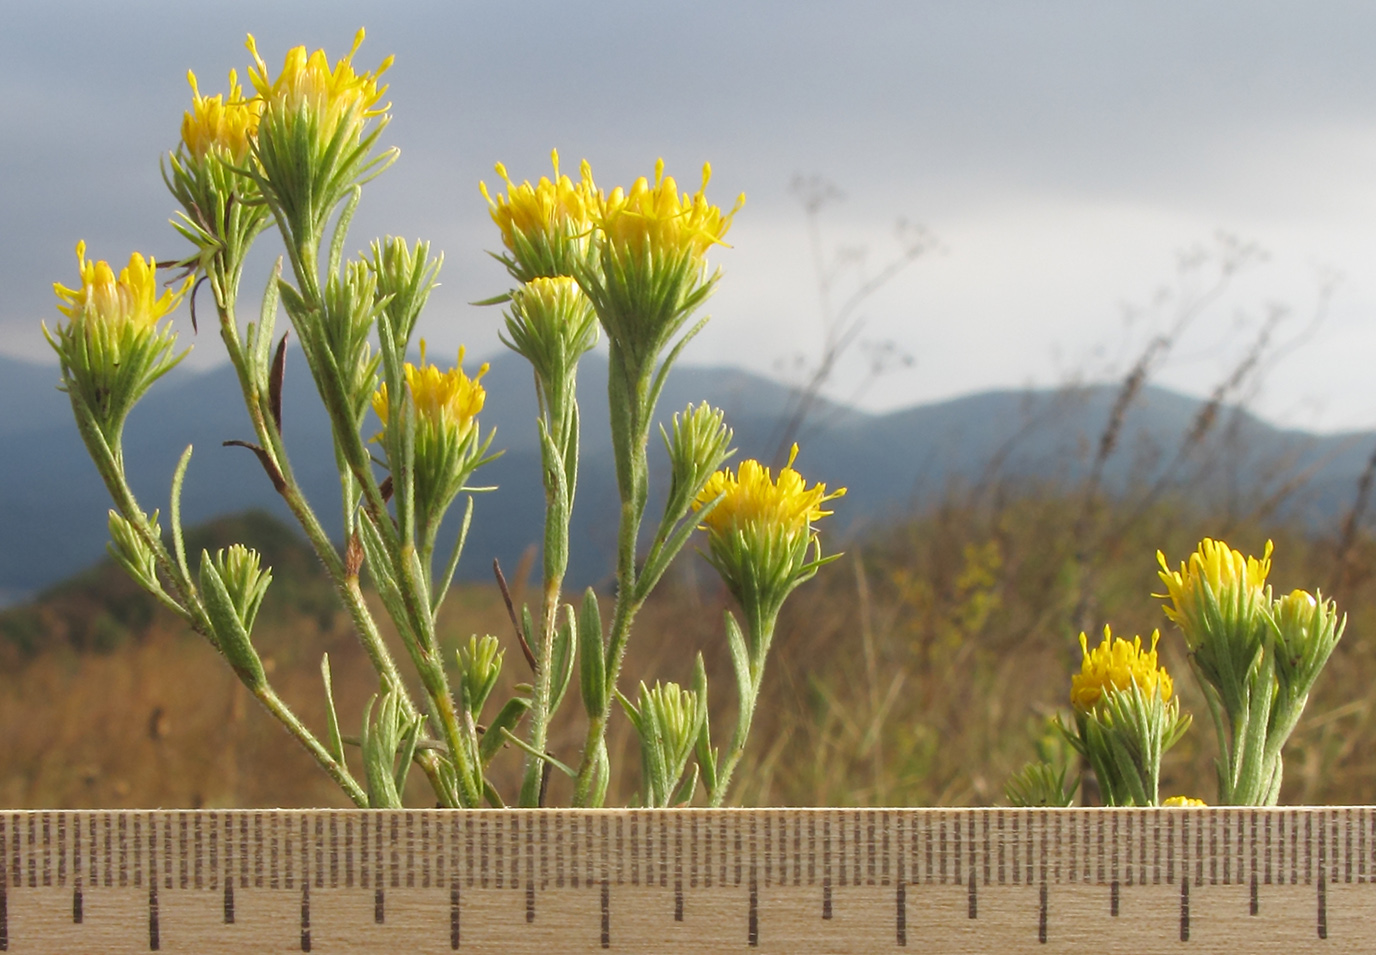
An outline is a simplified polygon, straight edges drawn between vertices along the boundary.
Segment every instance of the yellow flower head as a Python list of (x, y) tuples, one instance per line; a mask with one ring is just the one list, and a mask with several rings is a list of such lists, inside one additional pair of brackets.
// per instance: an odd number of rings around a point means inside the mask
[(1070, 697), (1073, 706), (1084, 713), (1092, 710), (1106, 691), (1128, 689), (1134, 682), (1147, 698), (1159, 693), (1163, 703), (1169, 701), (1173, 692), (1173, 681), (1163, 666), (1158, 668), (1156, 647), (1160, 632), (1153, 632), (1149, 650), (1143, 650), (1140, 636), (1135, 637), (1131, 643), (1121, 638), (1113, 638), (1106, 625), (1102, 643), (1092, 651), (1088, 648), (1086, 635), (1082, 632), (1080, 639), (1083, 655), (1081, 672), (1072, 676)]
[(527, 243), (584, 237), (591, 233), (593, 226), (591, 213), (597, 195), (586, 160), (581, 165), (582, 179), (575, 184), (567, 175), (560, 175), (558, 153), (555, 149), (551, 154), (554, 174), (553, 180), (542, 176), (534, 186), (527, 180), (518, 185), (511, 180), (504, 165), (498, 162), (494, 169), (506, 184), (508, 193), (492, 196), (485, 182), (480, 182), (480, 190), (489, 205), (490, 215), (501, 231), (504, 245), (512, 252), (519, 252), (518, 238)]
[(828, 494), (824, 484), (818, 483), (809, 489), (801, 475), (791, 467), (799, 449), (795, 443), (787, 465), (781, 469), (777, 482), (772, 477), (769, 469), (753, 459), (742, 462), (736, 475), (728, 469), (717, 470), (708, 480), (693, 502), (695, 512), (723, 494), (722, 500), (705, 516), (703, 527), (714, 537), (726, 538), (738, 532), (756, 533), (780, 531), (793, 540), (807, 535), (813, 523), (833, 512), (822, 510), (822, 503), (845, 495), (844, 487)]
[(720, 208), (708, 202), (704, 193), (711, 174), (710, 164), (704, 164), (702, 184), (696, 195), (678, 194), (676, 180), (664, 175), (664, 163), (661, 158), (656, 164), (655, 182), (652, 187), (644, 177), (637, 179), (628, 192), (619, 187), (598, 202), (595, 216), (609, 243), (629, 256), (640, 258), (647, 252), (675, 257), (687, 253), (699, 260), (713, 244), (722, 244), (735, 214), (744, 205), (745, 197), (742, 193), (730, 213), (723, 214)]
[(193, 94), (192, 110), (184, 114), (181, 130), (182, 141), (190, 155), (199, 163), (213, 150), (221, 150), (228, 160), (235, 164), (243, 163), (248, 154), (250, 144), (256, 135), (263, 108), (263, 99), (256, 97), (245, 101), (235, 70), (229, 72), (229, 91), (227, 95), (201, 96), (195, 73), (188, 71), (188, 78)]
[(79, 288), (70, 288), (54, 282), (54, 289), (60, 301), (58, 309), (71, 319), (74, 326), (81, 325), (90, 333), (100, 330), (115, 339), (127, 329), (139, 334), (151, 333), (159, 321), (175, 309), (192, 281), (189, 277), (178, 290), (163, 289), (159, 296), (155, 272), (156, 262), (133, 252), (127, 265), (117, 276), (107, 261), (88, 261), (85, 256), (86, 247), (83, 240), (75, 246), (82, 281)]
[(1262, 558), (1246, 557), (1223, 542), (1205, 538), (1177, 573), (1171, 571), (1163, 554), (1158, 551), (1159, 575), (1168, 592), (1162, 596), (1171, 601), (1164, 609), (1168, 617), (1189, 635), (1188, 622), (1199, 619), (1206, 586), (1220, 604), (1250, 604), (1264, 599), (1266, 581), (1271, 565), (1272, 542), (1268, 540)]
[[(490, 368), (485, 362), (471, 379), (461, 369), (465, 349), (460, 347), (455, 368), (444, 371), (425, 361), (425, 344), (421, 342), (421, 365), (405, 364), (404, 373), (419, 423), (423, 428), (433, 431), (452, 428), (457, 435), (466, 434), (484, 405), (486, 391), (478, 381)], [(373, 408), (384, 426), (388, 423), (389, 402), (385, 381), (373, 397)]]
[(1160, 804), (1164, 807), (1204, 807), (1208, 804), (1201, 799), (1185, 796), (1174, 796), (1168, 798)]
[(286, 118), (297, 117), (315, 119), (319, 124), (319, 134), (323, 142), (331, 141), (341, 125), (347, 123), (352, 127), (350, 138), (357, 140), (367, 119), (385, 114), (388, 106), (376, 107), (388, 87), (379, 85), (379, 78), (392, 64), (394, 58), (388, 55), (374, 72), (356, 73), (351, 60), (364, 40), (365, 30), (359, 29), (349, 54), (338, 61), (332, 70), (324, 50), (308, 54), (304, 46), (295, 47), (286, 54), (282, 70), (275, 80), (270, 78), (268, 67), (259, 55), (254, 37), (248, 34), (246, 45), (255, 60), (249, 75), (266, 112)]

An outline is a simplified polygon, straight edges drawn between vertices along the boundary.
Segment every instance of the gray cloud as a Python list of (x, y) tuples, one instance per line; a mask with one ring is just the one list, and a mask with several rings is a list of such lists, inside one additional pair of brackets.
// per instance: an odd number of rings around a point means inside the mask
[[(889, 382), (881, 391), (887, 404), (1054, 376), (1052, 349), (1073, 354), (1114, 333), (1118, 299), (1144, 296), (1169, 274), (1171, 250), (1223, 226), (1256, 233), (1278, 252), (1275, 282), (1238, 307), (1254, 308), (1268, 295), (1302, 300), (1308, 260), (1319, 258), (1350, 272), (1347, 299), (1289, 388), (1311, 387), (1316, 361), (1352, 360), (1373, 295), (1359, 280), (1375, 244), (1376, 191), (1366, 184), (1376, 156), (1376, 63), (1369, 54), (1376, 9), (1367, 3), (1166, 2), (1110, 5), (1095, 0), (794, 2), (411, 3), (383, 17), (374, 3), (238, 3), (233, 5), (67, 3), (8, 9), (0, 43), (0, 271), (0, 350), (41, 356), (34, 321), (53, 314), (50, 281), (72, 279), (72, 244), (85, 236), (94, 254), (114, 260), (136, 247), (166, 257), (177, 250), (156, 159), (173, 142), (187, 98), (184, 70), (194, 67), (205, 88), (217, 88), (230, 66), (246, 67), (243, 34), (254, 31), (271, 65), (296, 42), (342, 54), (360, 23), (370, 29), (361, 64), (397, 54), (389, 79), (396, 115), (387, 135), (404, 153), (396, 168), (370, 188), (354, 229), (356, 246), (381, 232), (428, 236), (449, 255), (429, 335), (447, 348), (466, 337), (479, 349), (494, 347), (493, 316), (466, 308), (503, 281), (481, 251), (495, 242), (475, 183), (501, 158), (518, 179), (544, 173), (551, 145), (572, 165), (586, 155), (604, 184), (648, 173), (659, 154), (686, 186), (710, 158), (719, 202), (749, 192), (716, 310), (722, 321), (692, 353), (699, 360), (748, 361), (767, 369), (774, 349), (813, 314), (799, 212), (786, 187), (794, 172), (820, 172), (844, 185), (849, 200), (828, 213), (831, 236), (878, 246), (895, 214), (916, 215), (949, 240), (947, 256), (923, 264), (872, 306), (872, 329), (925, 354), (912, 383)], [(1362, 421), (1355, 370), (1323, 394)], [(1331, 357), (1341, 329), (1344, 356)]]

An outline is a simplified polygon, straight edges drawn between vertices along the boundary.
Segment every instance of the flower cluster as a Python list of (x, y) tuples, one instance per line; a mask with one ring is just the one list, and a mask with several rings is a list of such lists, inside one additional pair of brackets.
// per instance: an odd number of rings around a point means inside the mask
[(1206, 538), (1176, 572), (1158, 552), (1159, 577), (1165, 585), (1166, 613), (1182, 633), (1209, 704), (1219, 741), (1220, 802), (1226, 804), (1276, 804), (1283, 774), (1282, 749), (1298, 721), (1314, 683), (1341, 636), (1345, 623), (1332, 602), (1298, 589), (1274, 601), (1267, 581), (1271, 568), (1272, 543), (1267, 541), (1261, 558), (1246, 556), (1224, 543)]
[[(486, 393), (479, 380), (490, 368), (485, 362), (471, 378), (461, 369), (465, 349), (460, 347), (455, 367), (446, 371), (425, 361), (425, 344), (422, 340), (420, 366), (407, 362), (404, 369), (407, 386), (421, 427), (431, 433), (446, 432), (459, 439), (468, 434), (484, 404)], [(385, 381), (372, 398), (374, 411), (384, 426), (388, 425), (390, 404)]]
[(159, 323), (177, 307), (190, 285), (190, 278), (175, 289), (158, 289), (155, 260), (133, 252), (126, 267), (117, 274), (108, 262), (87, 260), (84, 240), (75, 246), (81, 282), (75, 289), (55, 282), (59, 310), (69, 321), (50, 332), (44, 324), (44, 333), (61, 360), (64, 386), (78, 397), (111, 443), (115, 443), (127, 412), (150, 385), (180, 360), (170, 354), (176, 339), (170, 327), (159, 328)]
[(665, 256), (672, 258), (687, 256), (698, 262), (713, 245), (724, 244), (723, 238), (731, 226), (735, 214), (744, 204), (744, 195), (740, 196), (731, 212), (725, 214), (706, 199), (706, 189), (711, 176), (711, 164), (704, 164), (701, 187), (695, 194), (679, 193), (676, 180), (664, 174), (664, 163), (661, 159), (656, 162), (654, 186), (644, 177), (637, 178), (629, 190), (618, 187), (598, 202), (594, 214), (598, 225), (610, 243), (626, 256), (637, 259)]
[(181, 130), (182, 143), (193, 160), (200, 162), (213, 153), (218, 153), (237, 166), (246, 162), (253, 141), (256, 137), (264, 103), (261, 97), (245, 99), (235, 70), (229, 72), (229, 94), (202, 96), (195, 73), (188, 70), (188, 78), (192, 91), (192, 109), (184, 114)]
[(1161, 759), (1166, 751), (1178, 741), (1191, 723), (1189, 715), (1180, 716), (1178, 701), (1173, 698), (1173, 681), (1163, 666), (1158, 665), (1156, 646), (1160, 635), (1153, 632), (1150, 649), (1143, 649), (1140, 635), (1131, 641), (1113, 637), (1106, 625), (1102, 643), (1091, 651), (1085, 633), (1080, 636), (1083, 658), (1080, 672), (1072, 677), (1070, 698), (1075, 711), (1075, 727), (1064, 731), (1068, 740), (1092, 766), (1105, 805), (1140, 806), (1157, 805)]
[[(55, 286), (64, 322), (45, 334), (58, 354), (82, 438), (115, 504), (108, 523), (115, 559), (158, 601), (209, 640), (260, 702), (360, 807), (400, 807), (411, 765), (421, 767), (443, 807), (503, 805), (487, 766), (511, 743), (526, 754), (518, 805), (542, 806), (551, 767), (574, 776), (574, 805), (600, 806), (612, 778), (606, 736), (613, 703), (623, 702), (641, 740), (645, 805), (687, 805), (701, 780), (711, 804), (720, 806), (746, 741), (779, 608), (789, 592), (826, 562), (814, 526), (840, 494), (806, 482), (789, 461), (776, 478), (757, 461), (718, 471), (734, 452), (723, 413), (703, 401), (662, 428), (671, 473), (662, 515), (652, 534), (640, 534), (650, 495), (648, 443), (657, 401), (677, 355), (706, 320), (685, 324), (716, 285), (704, 256), (723, 241), (741, 204), (726, 213), (706, 199), (710, 165), (696, 193), (682, 193), (660, 160), (652, 176), (603, 194), (583, 161), (576, 180), (561, 172), (556, 151), (551, 175), (517, 184), (498, 163), (503, 192), (479, 186), (502, 242), (500, 258), (517, 282), (490, 303), (508, 303), (502, 340), (534, 366), (545, 516), (542, 589), (536, 606), (508, 604), (532, 682), (500, 681), (501, 641), (485, 636), (446, 662), (436, 624), (465, 546), (474, 500), (456, 527), (445, 512), (468, 486), (494, 438), (481, 432), (486, 363), (468, 375), (462, 347), (452, 368), (406, 358), (442, 262), (425, 241), (379, 238), (364, 255), (347, 256), (349, 229), (365, 185), (399, 155), (377, 144), (390, 119), (384, 77), (392, 58), (367, 71), (354, 65), (365, 35), (360, 29), (344, 57), (293, 46), (274, 73), (248, 35), (249, 69), (229, 72), (225, 89), (204, 93), (194, 71), (178, 140), (162, 158), (163, 179), (180, 207), (171, 224), (190, 244), (168, 289), (156, 282), (157, 263), (136, 253), (122, 271), (77, 249), (80, 284)], [(237, 544), (188, 564), (179, 501), (192, 454), (188, 447), (173, 472), (167, 534), (129, 486), (119, 439), (130, 407), (178, 359), (167, 315), (201, 282), (207, 285), (253, 433), (224, 443), (251, 451), (309, 538), (380, 680), (350, 747), (340, 728), (328, 658), (321, 662), (329, 736), (319, 738), (277, 695), (251, 636), (272, 573), (256, 552)], [(698, 657), (691, 687), (641, 681), (634, 705), (620, 691), (620, 671), (634, 618), (700, 524), (709, 534), (711, 555), (745, 610), (744, 626), (729, 612), (725, 629), (739, 691), (735, 731), (725, 751), (714, 747), (708, 722), (707, 669)], [(615, 607), (604, 615), (591, 588), (577, 609), (563, 599), (581, 444), (576, 367), (604, 330), (608, 339), (608, 410), (619, 506)], [(295, 474), (282, 426), (289, 338), (277, 325), (281, 312), (326, 413), (342, 508), (342, 546), (331, 539)], [(588, 736), (576, 771), (558, 761), (548, 730), (577, 668)], [(257, 315), (248, 317), (239, 292), (253, 245), (271, 225), (282, 242)], [(401, 674), (383, 634), (395, 634), (414, 670)], [(512, 693), (494, 715), (486, 705), (500, 682)], [(370, 406), (382, 424), (370, 447), (363, 425)], [(447, 558), (436, 550), (441, 527), (456, 531)], [(378, 601), (364, 600), (363, 573)], [(391, 625), (378, 626), (377, 603)]]
[(1085, 633), (1079, 635), (1083, 656), (1081, 672), (1072, 677), (1070, 699), (1075, 708), (1082, 711), (1092, 711), (1106, 692), (1127, 690), (1134, 684), (1148, 697), (1157, 696), (1169, 703), (1173, 693), (1173, 682), (1166, 670), (1158, 665), (1157, 653), (1158, 631), (1152, 633), (1150, 649), (1143, 650), (1141, 636), (1134, 637), (1132, 642), (1113, 637), (1106, 626), (1103, 640), (1099, 646), (1090, 651)]
[(250, 34), (245, 43), (255, 63), (250, 69), (250, 78), (266, 113), (289, 123), (308, 123), (321, 142), (330, 143), (341, 130), (348, 142), (357, 142), (368, 119), (385, 115), (388, 106), (376, 107), (388, 88), (379, 84), (379, 78), (392, 64), (393, 58), (389, 55), (374, 72), (356, 73), (352, 61), (366, 36), (362, 28), (357, 32), (351, 51), (331, 68), (325, 50), (319, 49), (309, 54), (304, 46), (293, 47), (286, 54), (281, 72), (274, 80), (258, 52), (255, 38)]
[(695, 501), (695, 511), (722, 495), (722, 501), (703, 518), (705, 529), (717, 536), (726, 536), (736, 533), (756, 534), (777, 530), (792, 538), (807, 533), (817, 520), (832, 513), (821, 509), (822, 503), (845, 495), (845, 488), (827, 494), (825, 484), (819, 483), (807, 488), (805, 479), (792, 466), (798, 451), (796, 443), (792, 448), (788, 464), (781, 469), (777, 480), (773, 479), (769, 469), (753, 459), (742, 462), (735, 475), (728, 469), (720, 470), (711, 476)]
[[(1260, 557), (1244, 555), (1221, 541), (1206, 537), (1176, 572), (1158, 551), (1159, 577), (1166, 587), (1164, 613), (1181, 631), (1190, 663), (1210, 710), (1218, 741), (1219, 804), (1273, 805), (1278, 801), (1283, 772), (1282, 752), (1305, 707), (1311, 689), (1341, 636), (1346, 623), (1331, 600), (1297, 589), (1275, 600), (1268, 582), (1273, 546), (1268, 540)], [(1080, 635), (1082, 662), (1069, 687), (1075, 727), (1068, 728), (1056, 717), (1064, 737), (1090, 764), (1105, 805), (1156, 805), (1161, 758), (1190, 725), (1189, 714), (1180, 714), (1173, 680), (1158, 660), (1159, 632), (1154, 632), (1147, 647), (1139, 636), (1130, 641), (1114, 638), (1105, 626), (1103, 642), (1091, 650), (1085, 633)], [(1067, 791), (1061, 782), (1065, 769), (1044, 760), (1011, 779), (1006, 791), (1017, 804), (1067, 804)], [(1179, 795), (1159, 804), (1169, 806), (1204, 805), (1199, 800)]]
[(542, 177), (534, 184), (527, 180), (519, 184), (512, 181), (504, 165), (498, 162), (494, 169), (506, 184), (507, 192), (493, 196), (484, 181), (480, 183), (480, 191), (488, 204), (491, 217), (500, 230), (507, 253), (501, 258), (517, 281), (527, 282), (540, 277), (573, 276), (588, 255), (594, 224), (593, 212), (598, 202), (598, 194), (586, 160), (581, 165), (581, 179), (577, 182), (560, 173), (558, 151), (551, 152), (554, 178)]

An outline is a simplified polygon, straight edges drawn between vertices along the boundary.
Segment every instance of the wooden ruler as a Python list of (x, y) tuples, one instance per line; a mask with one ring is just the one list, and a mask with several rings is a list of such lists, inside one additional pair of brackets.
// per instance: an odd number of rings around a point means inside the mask
[(1376, 806), (1284, 809), (849, 810), (151, 811), (0, 811), (0, 951), (15, 953), (219, 952), (424, 953), (728, 952), (853, 953), (914, 949), (925, 953), (1376, 952)]

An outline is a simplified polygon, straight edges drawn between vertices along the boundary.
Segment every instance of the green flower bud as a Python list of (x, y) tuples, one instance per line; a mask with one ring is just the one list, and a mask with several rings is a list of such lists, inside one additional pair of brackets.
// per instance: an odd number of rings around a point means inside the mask
[(686, 801), (692, 794), (679, 793), (679, 784), (690, 757), (699, 741), (706, 716), (706, 707), (700, 704), (698, 694), (673, 683), (657, 683), (651, 690), (641, 681), (639, 688), (639, 707), (632, 706), (624, 697), (618, 697), (640, 736), (646, 806), (663, 807)]
[(671, 513), (685, 513), (713, 474), (735, 450), (729, 448), (734, 432), (725, 424), (723, 411), (703, 402), (697, 406), (687, 405), (682, 414), (675, 413), (669, 433), (661, 427), (669, 458), (671, 474), (670, 492), (666, 510)]
[(545, 390), (561, 388), (570, 377), (580, 357), (595, 345), (598, 337), (598, 327), (592, 305), (572, 277), (537, 277), (511, 293), (511, 311), (505, 315), (505, 334), (502, 342), (529, 361)]
[(475, 635), (470, 637), (467, 647), (458, 649), (458, 659), (462, 676), (464, 696), (471, 714), (476, 718), (497, 682), (505, 655), (496, 636), (486, 635), (480, 638)]
[[(106, 549), (128, 574), (145, 588), (156, 593), (163, 590), (157, 576), (155, 555), (129, 521), (113, 509), (109, 511), (108, 523), (111, 539)], [(158, 513), (156, 510), (149, 521), (154, 533), (160, 536), (161, 530), (158, 524)]]
[(387, 317), (393, 345), (398, 354), (404, 354), (417, 320), (436, 284), (437, 275), (443, 260), (443, 255), (429, 259), (429, 242), (418, 242), (413, 252), (402, 237), (389, 237), (385, 240), (374, 240), (371, 245), (371, 258), (365, 263), (375, 276), (377, 297), (382, 311)]
[(1340, 616), (1333, 600), (1324, 601), (1320, 592), (1317, 597), (1301, 590), (1296, 590), (1274, 602), (1273, 614), (1276, 636), (1276, 672), (1283, 696), (1294, 698), (1306, 696), (1345, 630), (1346, 616)]
[(262, 663), (250, 640), (250, 626), (270, 577), (268, 573), (257, 573), (257, 553), (250, 552), (252, 559), (242, 556), (227, 561), (223, 549), (213, 561), (207, 551), (203, 551), (199, 577), (201, 591), (214, 641), (246, 686), (255, 693), (266, 687), (267, 682)]

